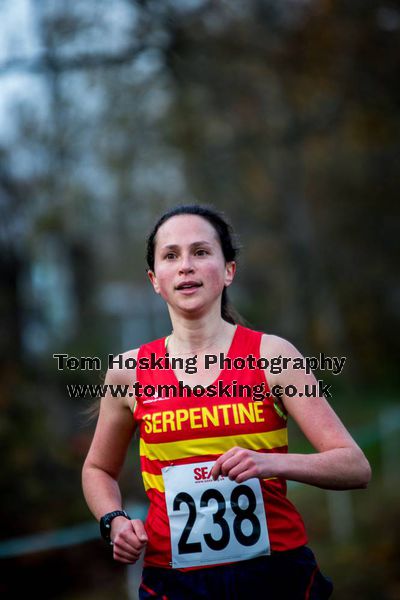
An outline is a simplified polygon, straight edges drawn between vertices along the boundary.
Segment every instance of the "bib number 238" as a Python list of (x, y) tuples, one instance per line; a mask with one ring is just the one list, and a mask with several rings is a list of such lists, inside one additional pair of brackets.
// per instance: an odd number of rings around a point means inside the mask
[(223, 477), (213, 480), (209, 475), (214, 462), (206, 462), (167, 467), (162, 470), (165, 487), (166, 501), (171, 533), (172, 566), (176, 568), (205, 565), (209, 565), (248, 559), (271, 553), (263, 501), (259, 479), (254, 478), (240, 484)]

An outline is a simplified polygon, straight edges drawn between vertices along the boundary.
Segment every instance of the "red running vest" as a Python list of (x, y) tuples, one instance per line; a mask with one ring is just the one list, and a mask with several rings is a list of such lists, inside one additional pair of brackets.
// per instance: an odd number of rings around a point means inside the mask
[[(236, 394), (232, 397), (212, 397), (206, 393), (200, 397), (183, 397), (178, 394), (166, 398), (167, 394), (137, 397), (133, 415), (140, 432), (140, 456), (143, 481), (150, 505), (145, 525), (148, 536), (148, 541), (144, 562), (144, 566), (171, 567), (171, 549), (170, 530), (166, 507), (164, 483), (161, 469), (167, 466), (216, 460), (221, 455), (232, 447), (237, 446), (263, 453), (288, 453), (287, 425), (285, 415), (274, 404), (274, 398), (256, 400), (238, 392), (240, 384), (254, 387), (264, 383), (264, 391), (270, 392), (264, 370), (247, 368), (241, 369), (223, 368), (213, 385), (225, 385), (228, 392), (234, 390), (233, 384), (236, 380)], [(286, 496), (286, 480), (279, 478), (261, 479), (261, 486), (271, 547), (271, 552), (291, 550), (308, 542), (301, 516)], [(142, 386), (170, 385), (172, 390), (178, 388), (178, 380), (172, 368), (139, 368), (152, 356), (163, 360), (162, 364), (166, 364), (166, 338), (164, 337), (141, 346), (138, 353), (137, 380)], [(261, 332), (238, 325), (226, 358), (232, 359), (253, 356), (256, 361), (260, 356)]]

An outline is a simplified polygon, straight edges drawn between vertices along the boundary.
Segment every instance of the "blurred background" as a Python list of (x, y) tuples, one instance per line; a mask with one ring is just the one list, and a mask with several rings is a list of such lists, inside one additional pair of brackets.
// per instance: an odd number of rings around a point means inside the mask
[[(323, 353), (348, 358), (342, 375), (315, 374), (333, 385), (331, 403), (370, 459), (375, 474), (367, 491), (331, 492), (300, 485), (291, 486), (289, 494), (302, 513), (322, 570), (335, 580), (334, 599), (400, 599), (400, 527), (398, 359), (400, 288), (397, 265), (400, 134), (400, 3), (393, 0), (207, 0), (57, 0), (0, 0), (0, 373), (1, 497), (0, 592), (7, 599), (38, 591), (43, 599), (86, 600), (136, 597), (133, 570), (112, 561), (81, 493), (81, 469), (95, 426), (84, 413), (93, 400), (68, 397), (67, 383), (101, 383), (105, 370), (58, 370), (53, 353), (100, 357), (105, 367), (107, 357), (171, 332), (166, 309), (152, 291), (145, 275), (145, 239), (158, 216), (174, 205), (193, 202), (210, 203), (228, 215), (240, 237), (241, 252), (236, 283), (230, 289), (232, 302), (253, 328), (287, 337), (307, 356)], [(120, 481), (126, 503), (140, 514), (145, 502), (137, 459), (138, 441), (134, 440)], [(293, 425), (290, 432), (292, 451), (312, 451)]]

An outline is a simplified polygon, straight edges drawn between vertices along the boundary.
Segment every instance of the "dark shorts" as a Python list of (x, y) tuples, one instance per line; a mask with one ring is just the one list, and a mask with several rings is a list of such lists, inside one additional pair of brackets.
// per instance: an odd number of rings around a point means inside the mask
[(273, 600), (323, 600), (330, 597), (333, 589), (332, 582), (321, 573), (311, 548), (304, 546), (291, 551), (274, 553), (269, 556), (265, 556), (232, 564), (189, 571), (151, 567), (144, 567), (139, 593), (140, 600), (252, 600), (258, 599)]

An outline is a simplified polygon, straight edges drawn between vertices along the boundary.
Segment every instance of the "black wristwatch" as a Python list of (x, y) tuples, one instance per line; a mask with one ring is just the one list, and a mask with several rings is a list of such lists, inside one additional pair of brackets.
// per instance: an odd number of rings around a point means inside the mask
[(130, 519), (129, 515), (123, 510), (118, 510), (105, 514), (100, 520), (100, 531), (101, 535), (108, 545), (114, 545), (110, 538), (111, 528), (111, 523), (114, 518), (120, 516)]

